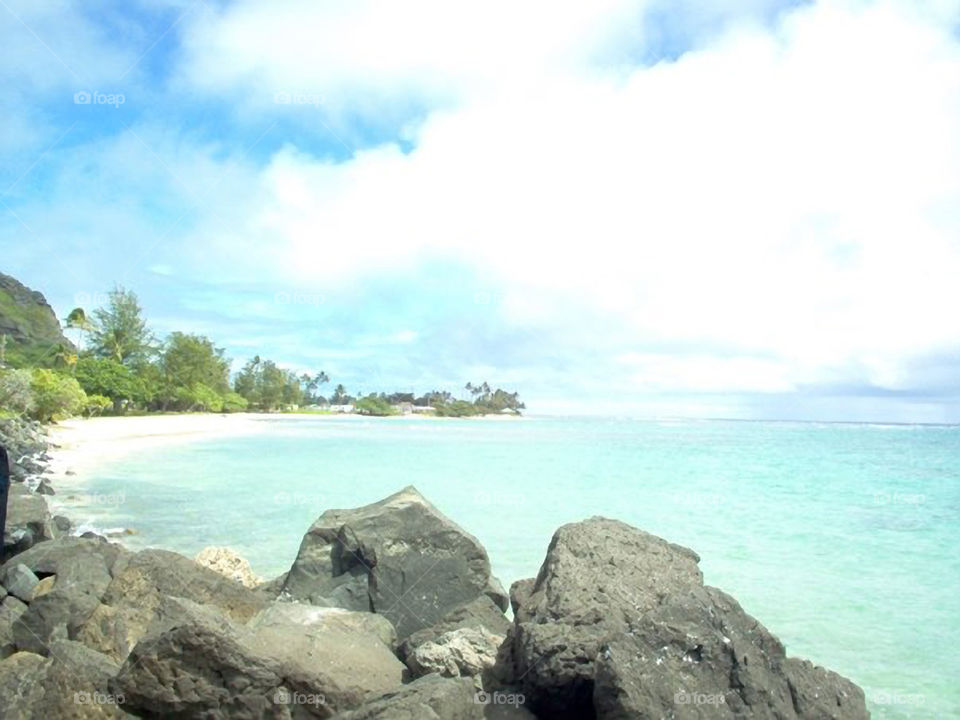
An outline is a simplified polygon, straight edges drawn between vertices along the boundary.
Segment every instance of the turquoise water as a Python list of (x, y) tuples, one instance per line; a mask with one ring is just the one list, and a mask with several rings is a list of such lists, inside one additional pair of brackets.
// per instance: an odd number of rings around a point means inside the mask
[(960, 427), (603, 419), (452, 420), (325, 417), (268, 419), (261, 435), (192, 443), (121, 459), (100, 468), (90, 482), (90, 491), (109, 499), (98, 504), (98, 524), (136, 528), (133, 543), (160, 546), (191, 554), (208, 545), (230, 545), (250, 560), (256, 572), (268, 578), (288, 569), (307, 526), (325, 509), (351, 507), (374, 501), (412, 483), (444, 512), (481, 540), (503, 584), (536, 574), (553, 531), (561, 524), (594, 515), (608, 515), (697, 550), (707, 582), (732, 594), (785, 643), (790, 654), (811, 659), (851, 677), (865, 689), (874, 718), (960, 718)]

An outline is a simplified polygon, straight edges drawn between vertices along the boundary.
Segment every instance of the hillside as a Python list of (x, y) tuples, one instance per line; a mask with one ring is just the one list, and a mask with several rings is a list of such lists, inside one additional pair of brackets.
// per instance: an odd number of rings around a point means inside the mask
[(15, 367), (26, 365), (52, 365), (60, 345), (72, 348), (73, 344), (65, 337), (54, 312), (42, 294), (29, 288), (10, 276), (0, 273), (0, 336), (6, 336), (5, 357), (7, 365)]

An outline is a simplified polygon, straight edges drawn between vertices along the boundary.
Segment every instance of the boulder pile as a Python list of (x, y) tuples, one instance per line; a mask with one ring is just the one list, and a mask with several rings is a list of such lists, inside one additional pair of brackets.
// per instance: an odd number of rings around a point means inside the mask
[(342, 720), (478, 720), (482, 718), (757, 718), (857, 720), (868, 717), (862, 690), (838, 674), (786, 656), (782, 644), (730, 596), (703, 584), (696, 553), (613, 520), (596, 518), (562, 527), (555, 533), (537, 578), (514, 583), (508, 597), (491, 572), (489, 558), (480, 543), (409, 487), (377, 503), (354, 510), (327, 510), (308, 531), (287, 575), (256, 587), (243, 560), (220, 550), (193, 560), (161, 549), (132, 552), (99, 537), (41, 537), (0, 565), (0, 718), (338, 718)]

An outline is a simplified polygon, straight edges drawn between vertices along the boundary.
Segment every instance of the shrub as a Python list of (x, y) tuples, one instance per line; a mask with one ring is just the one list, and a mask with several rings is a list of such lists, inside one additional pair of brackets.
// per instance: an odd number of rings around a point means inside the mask
[(87, 398), (86, 394), (75, 379), (47, 369), (33, 369), (31, 388), (34, 400), (34, 406), (31, 414), (34, 418), (44, 422), (71, 416), (83, 410)]
[(0, 408), (15, 414), (30, 414), (34, 408), (34, 398), (32, 388), (32, 373), (28, 370), (9, 370), (0, 372)]
[(223, 398), (223, 404), (222, 411), (228, 413), (245, 411), (249, 404), (246, 398), (235, 392), (227, 392)]
[(372, 394), (357, 401), (355, 405), (355, 411), (359, 414), (375, 416), (387, 416), (397, 414), (398, 411), (386, 400)]
[(86, 401), (84, 409), (84, 414), (88, 416), (96, 416), (113, 406), (113, 401), (107, 396), (93, 394), (95, 395), (88, 395)]

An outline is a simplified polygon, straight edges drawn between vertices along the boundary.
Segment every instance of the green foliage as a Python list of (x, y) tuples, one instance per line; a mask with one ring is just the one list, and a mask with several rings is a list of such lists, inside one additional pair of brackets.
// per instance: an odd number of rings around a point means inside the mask
[(475, 404), (461, 400), (457, 400), (449, 403), (438, 403), (434, 406), (436, 415), (444, 417), (467, 417), (482, 414), (482, 411)]
[(242, 370), (238, 373), (234, 383), (234, 391), (246, 399), (249, 407), (266, 411), (270, 411), (289, 406), (295, 406), (303, 403), (304, 395), (300, 380), (294, 372), (282, 369), (273, 362), (256, 356), (245, 364)]
[(93, 314), (93, 326), (90, 338), (93, 352), (98, 356), (108, 358), (129, 366), (149, 362), (154, 350), (153, 337), (148, 328), (137, 297), (134, 293), (119, 286), (109, 293), (107, 307), (95, 310)]
[(22, 369), (0, 371), (0, 408), (12, 414), (23, 415), (31, 413), (34, 407), (34, 398), (32, 390), (32, 374), (30, 370)]
[(224, 398), (213, 389), (202, 383), (195, 383), (188, 387), (178, 387), (174, 394), (176, 403), (179, 409), (191, 411), (221, 412), (223, 408)]
[(382, 416), (396, 415), (398, 412), (387, 400), (374, 394), (370, 394), (356, 402), (355, 407), (356, 412), (363, 415)]
[(32, 370), (32, 378), (31, 389), (34, 401), (34, 405), (31, 415), (36, 419), (46, 422), (75, 415), (84, 409), (87, 397), (80, 385), (75, 378), (60, 374), (52, 370), (40, 368)]
[(93, 394), (92, 396), (88, 394), (83, 411), (85, 415), (89, 417), (101, 415), (103, 412), (112, 407), (113, 403), (112, 399), (106, 396)]
[(246, 398), (239, 394), (231, 391), (225, 394), (223, 398), (223, 404), (222, 411), (227, 413), (247, 411), (249, 404)]
[(87, 394), (109, 397), (115, 409), (118, 413), (128, 403), (143, 402), (146, 394), (143, 381), (128, 367), (113, 359), (87, 356), (77, 360), (75, 372), (76, 379)]

